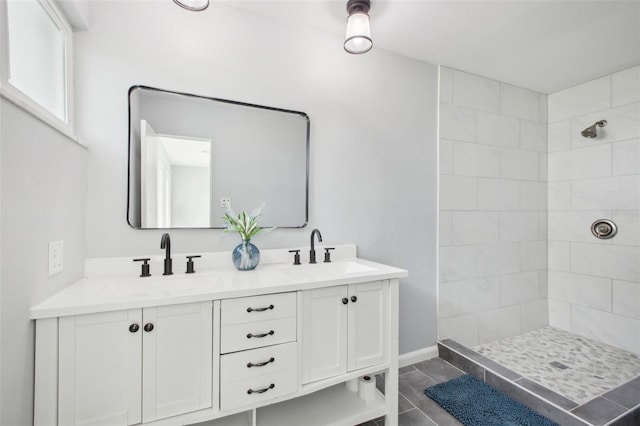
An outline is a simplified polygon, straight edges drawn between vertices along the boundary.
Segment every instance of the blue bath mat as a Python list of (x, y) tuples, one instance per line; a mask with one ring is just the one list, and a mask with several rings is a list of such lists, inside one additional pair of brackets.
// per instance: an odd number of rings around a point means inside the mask
[(470, 375), (466, 375), (428, 388), (423, 392), (466, 426), (559, 426), (558, 424), (535, 412), (527, 407)]

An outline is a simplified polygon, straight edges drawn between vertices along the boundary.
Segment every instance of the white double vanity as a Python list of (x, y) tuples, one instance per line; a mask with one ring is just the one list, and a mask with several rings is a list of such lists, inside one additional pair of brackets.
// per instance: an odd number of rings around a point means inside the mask
[[(387, 425), (397, 425), (398, 347), (398, 282), (408, 271), (356, 258), (355, 245), (337, 246), (331, 263), (293, 265), (288, 250), (264, 250), (261, 263), (255, 271), (239, 272), (231, 264), (229, 253), (206, 253), (196, 266), (196, 274), (179, 273), (162, 277), (157, 259), (152, 259), (152, 277), (139, 278), (139, 266), (128, 259), (93, 259), (88, 261), (86, 277), (31, 310), (31, 317), (36, 320), (35, 425), (127, 425), (142, 424), (165, 425), (201, 424), (209, 426), (302, 426), (355, 425), (385, 415)], [(385, 378), (385, 394), (376, 391), (371, 398), (362, 399), (353, 380), (382, 373)], [(180, 261), (180, 256), (174, 256), (174, 266)]]

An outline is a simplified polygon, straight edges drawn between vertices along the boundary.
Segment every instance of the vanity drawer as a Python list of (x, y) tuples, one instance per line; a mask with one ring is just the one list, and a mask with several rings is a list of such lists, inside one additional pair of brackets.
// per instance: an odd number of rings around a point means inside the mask
[(220, 407), (221, 411), (231, 410), (237, 408), (266, 401), (281, 396), (290, 394), (297, 391), (297, 368), (291, 368), (289, 369), (257, 377), (221, 384), (220, 403)]
[(296, 316), (296, 292), (290, 292), (231, 299), (222, 300), (221, 305), (221, 326), (268, 320)]
[(293, 342), (233, 353), (221, 356), (221, 364), (220, 379), (221, 383), (228, 383), (274, 373), (279, 371), (296, 368), (297, 364), (297, 342)]
[(296, 317), (290, 317), (278, 319), (241, 324), (221, 326), (221, 352), (222, 354), (294, 341), (296, 340)]

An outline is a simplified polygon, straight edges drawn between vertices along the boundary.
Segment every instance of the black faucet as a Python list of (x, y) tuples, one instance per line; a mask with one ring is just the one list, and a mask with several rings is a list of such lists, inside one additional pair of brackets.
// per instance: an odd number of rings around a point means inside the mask
[(320, 232), (318, 229), (314, 229), (311, 233), (310, 242), (310, 248), (309, 263), (311, 264), (315, 264), (316, 262), (316, 256), (314, 240), (314, 237), (317, 233), (318, 241), (318, 242), (322, 242), (322, 237)]
[(172, 269), (171, 248), (171, 244), (170, 237), (168, 233), (163, 233), (161, 240), (161, 249), (165, 249), (166, 251), (164, 262), (164, 270), (163, 275), (173, 275)]

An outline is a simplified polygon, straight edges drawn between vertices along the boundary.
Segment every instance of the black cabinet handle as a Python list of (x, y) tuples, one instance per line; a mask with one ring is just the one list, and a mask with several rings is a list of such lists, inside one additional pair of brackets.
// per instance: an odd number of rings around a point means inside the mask
[(276, 385), (272, 383), (267, 387), (262, 389), (256, 390), (250, 389), (246, 392), (251, 395), (251, 394), (256, 393), (260, 394), (268, 391), (269, 390), (274, 388), (275, 386)]
[(135, 333), (139, 330), (140, 326), (139, 325), (134, 323), (130, 325), (129, 330), (131, 333)]
[(276, 333), (272, 330), (267, 333), (257, 334), (253, 334), (251, 333), (247, 334), (247, 338), (263, 338), (270, 335), (274, 335)]
[(351, 300), (353, 303), (357, 302), (357, 298), (354, 294), (354, 296), (351, 296)]
[(154, 329), (154, 325), (152, 323), (148, 323), (144, 325), (144, 331), (146, 332), (150, 332)]
[(256, 312), (262, 312), (268, 310), (272, 310), (274, 309), (274, 305), (272, 304), (267, 307), (257, 308), (250, 308), (252, 307), (247, 308), (247, 312), (250, 313), (255, 311)]
[(342, 303), (346, 305), (347, 303), (348, 305), (348, 299), (346, 298), (342, 298)]
[(262, 367), (270, 363), (272, 363), (276, 360), (274, 359), (276, 358), (272, 357), (267, 361), (259, 363), (253, 363), (249, 362), (247, 365), (247, 368), (258, 367)]

